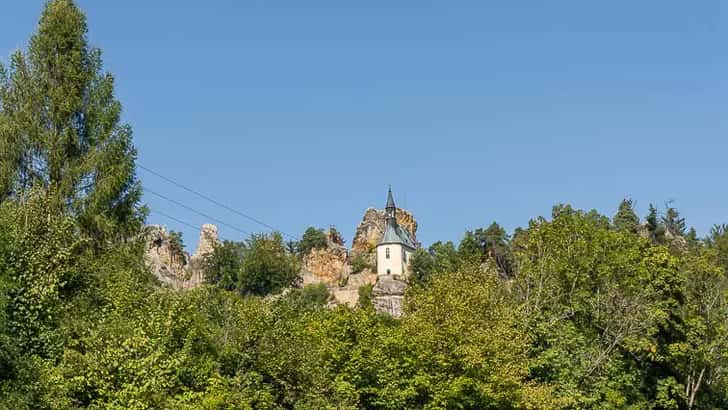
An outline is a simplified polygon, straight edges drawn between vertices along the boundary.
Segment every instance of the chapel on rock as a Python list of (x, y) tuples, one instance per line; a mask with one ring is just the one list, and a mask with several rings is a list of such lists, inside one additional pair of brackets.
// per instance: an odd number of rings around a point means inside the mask
[(379, 277), (397, 275), (401, 277), (408, 275), (408, 266), (411, 256), (415, 252), (417, 245), (415, 241), (407, 230), (399, 226), (396, 219), (396, 208), (391, 189), (391, 186), (388, 191), (388, 196), (385, 211), (385, 226), (383, 235), (376, 247), (377, 263), (377, 273)]

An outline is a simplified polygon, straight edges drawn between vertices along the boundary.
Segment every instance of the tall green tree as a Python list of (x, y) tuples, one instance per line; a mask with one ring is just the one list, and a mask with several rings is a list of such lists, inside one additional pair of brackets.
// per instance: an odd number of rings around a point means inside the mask
[(78, 219), (81, 229), (101, 240), (113, 237), (124, 237), (139, 228), (143, 213), (139, 206), (141, 187), (135, 176), (135, 150), (130, 126), (121, 123), (121, 106), (114, 96), (114, 77), (102, 69), (101, 50), (88, 46), (86, 18), (72, 0), (52, 0), (47, 3), (40, 19), (37, 32), (32, 36), (27, 52), (19, 51), (12, 55), (8, 67), (0, 67), (0, 200), (18, 196), (29, 187), (42, 188), (53, 200), (48, 210), (70, 212)]
[(226, 290), (232, 290), (236, 289), (239, 275), (245, 250), (244, 244), (232, 241), (226, 240), (220, 244), (216, 245), (212, 253), (205, 259), (203, 268), (205, 279), (207, 283), (213, 284)]
[(460, 258), (477, 262), (480, 262), (484, 257), (484, 251), (481, 244), (477, 238), (474, 232), (470, 231), (466, 231), (465, 235), (458, 245), (458, 254)]
[(424, 283), (433, 273), (435, 269), (435, 264), (433, 256), (428, 251), (423, 248), (418, 248), (411, 257), (408, 268), (410, 272), (409, 278), (412, 283)]
[[(678, 259), (662, 247), (651, 246), (637, 236), (612, 229), (586, 212), (560, 212), (551, 222), (541, 219), (531, 222), (527, 233), (518, 235), (518, 242), (514, 247), (519, 268), (513, 286), (515, 295), (521, 299), (535, 341), (532, 373), (537, 379), (557, 383), (560, 392), (575, 400), (574, 408), (643, 408), (660, 398), (666, 403), (677, 403), (681, 396), (679, 389), (670, 389), (675, 379), (661, 370), (660, 356), (664, 354), (664, 340), (672, 338), (664, 331), (674, 325), (667, 321), (677, 314), (675, 307), (683, 297), (681, 286), (685, 280), (679, 269)], [(655, 377), (643, 385), (637, 382), (645, 373)]]
[(650, 204), (648, 214), (645, 219), (648, 232), (652, 241), (658, 243), (664, 242), (665, 238), (665, 226), (661, 222), (658, 213), (657, 208), (652, 204)]
[(510, 276), (513, 272), (513, 265), (512, 256), (510, 248), (510, 238), (506, 231), (498, 223), (494, 222), (485, 229), (480, 229), (476, 230), (475, 235), (483, 250), (484, 255), (494, 261), (498, 269), (503, 276)]
[(671, 234), (675, 236), (685, 236), (686, 227), (685, 218), (681, 217), (678, 211), (673, 207), (667, 207), (665, 214), (662, 218), (662, 221), (664, 225), (666, 230)]
[(707, 246), (715, 250), (715, 262), (727, 272), (728, 272), (728, 224), (722, 224), (718, 225), (714, 225), (711, 229), (710, 233), (707, 238), (706, 241)]
[(621, 201), (617, 212), (613, 219), (614, 226), (619, 230), (634, 233), (636, 234), (639, 223), (639, 218), (634, 209), (634, 203), (632, 199), (625, 198)]
[(294, 255), (287, 253), (282, 237), (279, 233), (253, 235), (246, 242), (239, 274), (237, 289), (244, 295), (256, 295), (261, 296), (279, 291), (286, 287), (297, 284), (299, 277), (299, 265)]

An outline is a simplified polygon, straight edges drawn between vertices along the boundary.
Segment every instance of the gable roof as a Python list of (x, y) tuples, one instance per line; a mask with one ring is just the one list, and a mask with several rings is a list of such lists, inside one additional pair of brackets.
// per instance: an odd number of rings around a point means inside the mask
[(387, 224), (385, 230), (384, 234), (378, 244), (378, 245), (389, 244), (400, 244), (414, 250), (417, 248), (415, 242), (407, 230), (400, 227), (396, 224)]

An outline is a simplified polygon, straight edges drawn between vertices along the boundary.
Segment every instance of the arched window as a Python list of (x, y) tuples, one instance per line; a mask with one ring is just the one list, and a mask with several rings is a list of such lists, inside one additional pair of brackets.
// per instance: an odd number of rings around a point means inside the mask
[(385, 248), (385, 255), (386, 259), (389, 259), (390, 257), (390, 248), (386, 247), (388, 248)]

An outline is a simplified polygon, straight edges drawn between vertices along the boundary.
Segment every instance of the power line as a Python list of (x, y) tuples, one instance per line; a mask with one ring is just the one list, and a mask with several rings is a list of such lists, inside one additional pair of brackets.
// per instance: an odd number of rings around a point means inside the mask
[(296, 240), (300, 239), (293, 235), (287, 233), (268, 224), (253, 217), (228, 206), (210, 197), (184, 185), (153, 170), (138, 163), (137, 164), (138, 167), (172, 184), (210, 202), (231, 212), (252, 221), (273, 231), (281, 232), (284, 235)]
[(180, 202), (147, 188), (148, 187), (143, 187), (144, 191), (152, 194), (190, 211), (227, 227), (244, 234), (245, 236), (250, 235), (250, 232), (246, 231), (235, 226), (229, 224), (223, 221), (203, 212), (199, 211)]
[[(188, 227), (196, 231), (202, 231), (200, 228), (182, 220), (170, 215), (160, 211), (151, 209), (151, 212), (159, 215), (174, 221), (178, 223)], [(218, 239), (223, 240), (227, 239), (219, 235)]]
[(200, 228), (193, 225), (177, 218), (160, 211), (155, 210), (151, 210), (152, 213), (155, 213), (174, 221), (181, 224), (186, 226), (195, 230), (200, 230)]

